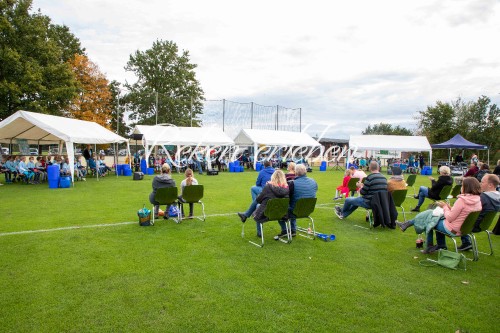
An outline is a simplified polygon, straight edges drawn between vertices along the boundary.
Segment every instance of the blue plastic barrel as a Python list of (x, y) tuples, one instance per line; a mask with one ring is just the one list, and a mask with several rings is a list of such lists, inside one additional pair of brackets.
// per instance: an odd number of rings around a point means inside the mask
[(60, 174), (60, 170), (59, 165), (55, 164), (57, 165), (49, 165), (47, 168), (48, 178), (46, 179), (50, 180), (54, 180), (59, 181)]
[(59, 183), (59, 187), (62, 188), (69, 188), (71, 184), (71, 177), (69, 176), (62, 176), (60, 179)]
[(326, 161), (322, 161), (320, 167), (320, 171), (326, 171), (327, 167), (327, 163)]
[(255, 171), (256, 169), (256, 171), (260, 171), (262, 168), (262, 164), (261, 162), (257, 162), (256, 165)]
[(235, 167), (233, 162), (229, 162), (229, 172), (235, 172)]
[(141, 163), (140, 166), (141, 172), (144, 172), (142, 173), (147, 174), (147, 162), (144, 158), (142, 161), (141, 159)]
[(50, 178), (48, 181), (49, 189), (57, 189), (59, 186), (59, 179), (54, 180), (50, 180)]
[(117, 164), (116, 167), (116, 174), (120, 176), (121, 175), (123, 174), (123, 165), (121, 164)]
[(132, 174), (132, 169), (131, 171), (130, 167), (128, 168), (123, 170), (123, 176), (131, 176)]
[(244, 170), (244, 166), (239, 166), (239, 172), (243, 172)]
[(147, 168), (147, 174), (150, 175), (154, 175), (154, 168)]
[(233, 163), (233, 164), (235, 167), (239, 167), (240, 165), (239, 160), (235, 160)]

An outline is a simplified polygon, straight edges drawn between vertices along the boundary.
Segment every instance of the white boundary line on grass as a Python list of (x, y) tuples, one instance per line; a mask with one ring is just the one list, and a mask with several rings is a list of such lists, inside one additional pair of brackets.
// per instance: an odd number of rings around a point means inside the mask
[[(57, 231), (70, 230), (78, 229), (93, 228), (107, 227), (114, 226), (118, 226), (135, 224), (139, 222), (117, 222), (119, 223), (96, 224), (92, 225), (76, 226), (62, 227), (58, 228), (46, 229), (32, 230), (20, 231), (0, 233), (0, 237), (3, 236), (16, 235), (25, 234), (40, 233)], [(223, 214), (218, 214), (206, 215), (206, 217), (211, 217), (226, 216), (235, 215), (238, 213), (227, 213)]]

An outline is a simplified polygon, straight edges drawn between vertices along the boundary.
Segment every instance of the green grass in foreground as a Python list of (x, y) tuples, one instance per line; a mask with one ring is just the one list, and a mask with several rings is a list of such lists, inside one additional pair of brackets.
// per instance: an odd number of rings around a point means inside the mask
[[(318, 205), (313, 215), (319, 232), (336, 234), (334, 242), (313, 241), (297, 236), (291, 245), (273, 241), (272, 236), (280, 231), (276, 222), (265, 224), (266, 245), (262, 250), (249, 244), (248, 239), (255, 239), (255, 223), (250, 219), (246, 223), (246, 239), (241, 238), (241, 223), (235, 213), (246, 209), (250, 202), (249, 188), (254, 183), (257, 172), (225, 173), (214, 177), (198, 176), (198, 180), (205, 185), (206, 214), (234, 214), (208, 217), (206, 222), (187, 220), (180, 224), (162, 220), (152, 227), (138, 227), (136, 212), (148, 199), (152, 175), (141, 181), (133, 181), (128, 177), (108, 177), (100, 180), (90, 179), (68, 189), (49, 189), (46, 184), (33, 186), (7, 185), (1, 187), (0, 242), (0, 331), (5, 332), (201, 332), (246, 332), (250, 331), (295, 332), (454, 332), (458, 330), (472, 332), (496, 332), (494, 310), (499, 304), (499, 258), (481, 255), (479, 262), (468, 262), (468, 271), (454, 271), (439, 267), (421, 267), (419, 261), (427, 258), (415, 248), (416, 234), (411, 229), (404, 233), (399, 230), (367, 229), (363, 209), (341, 221), (334, 216), (332, 198), (342, 178), (342, 172), (318, 172), (316, 168), (310, 175), (319, 182)], [(430, 184), (426, 176), (418, 176), (416, 187)], [(487, 238), (481, 234), (477, 240), (484, 251), (487, 247)], [(416, 200), (407, 198), (405, 209), (415, 205)], [(498, 239), (494, 236), (494, 251), (499, 252)], [(182, 177), (173, 175), (179, 185)], [(47, 232), (22, 233), (39, 230)]]

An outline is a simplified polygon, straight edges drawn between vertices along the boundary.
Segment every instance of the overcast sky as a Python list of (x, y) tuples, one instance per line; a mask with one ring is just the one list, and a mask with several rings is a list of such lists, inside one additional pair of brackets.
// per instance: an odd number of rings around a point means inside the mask
[(328, 128), (325, 137), (344, 138), (358, 134), (370, 124), (383, 122), (415, 129), (415, 114), (438, 101), (448, 102), (460, 97), (466, 100), (475, 100), (484, 94), (500, 105), (500, 0), (427, 0), (287, 1), (259, 0), (248, 1), (220, 0), (34, 0), (33, 7), (52, 18), (54, 23), (67, 25), (80, 40), (90, 59), (112, 80), (134, 82), (134, 77), (123, 69), (131, 53), (150, 48), (155, 40), (172, 40), (182, 49), (190, 51), (191, 62), (198, 65), (196, 72), (207, 100), (227, 99), (238, 102), (253, 102), (264, 105), (280, 105), (292, 108), (302, 108), (302, 124), (309, 125), (307, 132), (315, 136)]

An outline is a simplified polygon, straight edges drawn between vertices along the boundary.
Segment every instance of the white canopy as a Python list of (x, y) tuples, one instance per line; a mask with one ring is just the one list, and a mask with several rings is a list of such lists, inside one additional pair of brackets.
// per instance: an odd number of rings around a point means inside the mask
[(426, 137), (424, 136), (407, 136), (385, 135), (358, 135), (356, 136), (350, 136), (349, 145), (349, 152), (353, 151), (353, 153), (357, 150), (382, 150), (412, 152), (429, 152), (429, 161), (432, 161), (432, 149)]
[(297, 146), (318, 147), (321, 145), (305, 132), (278, 131), (272, 130), (248, 129), (242, 129), (235, 139), (235, 144), (243, 146), (260, 145), (274, 146), (291, 147)]
[(65, 142), (71, 169), (72, 177), (74, 180), (74, 153), (73, 144), (77, 143), (82, 144), (104, 144), (126, 142), (128, 146), (128, 140), (110, 131), (97, 123), (86, 121), (43, 114), (30, 112), (21, 110), (11, 115), (0, 123), (0, 142), (9, 143), (15, 143), (14, 140), (26, 140), (28, 144), (46, 145), (49, 144), (61, 144)]
[(323, 147), (317, 141), (304, 132), (278, 131), (272, 130), (250, 129), (242, 129), (235, 139), (235, 144), (239, 146), (254, 146), (254, 168), (260, 153), (265, 153), (272, 157), (280, 148), (289, 148), (296, 147), (295, 152), (290, 149), (289, 152), (291, 158), (296, 153), (303, 153), (305, 148), (310, 150), (310, 154), (314, 150), (309, 148)]
[(234, 145), (234, 141), (229, 138), (221, 129), (213, 127), (180, 127), (160, 125), (148, 126), (150, 125), (136, 125), (133, 134), (143, 134), (143, 142), (149, 146), (164, 145), (180, 145), (185, 146), (189, 145), (206, 146), (219, 146)]
[[(205, 150), (207, 162), (210, 157), (210, 149), (215, 147), (228, 146), (233, 146), (234, 142), (221, 129), (214, 127), (178, 127), (170, 125), (136, 125), (133, 132), (135, 134), (143, 134), (143, 145), (145, 149), (146, 161), (151, 153), (155, 146), (162, 146), (165, 148), (169, 145), (173, 145), (177, 146), (176, 156), (176, 160), (180, 161), (180, 152), (186, 148), (192, 146), (210, 148)], [(211, 170), (211, 163), (207, 163), (207, 168)]]

